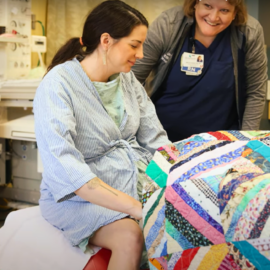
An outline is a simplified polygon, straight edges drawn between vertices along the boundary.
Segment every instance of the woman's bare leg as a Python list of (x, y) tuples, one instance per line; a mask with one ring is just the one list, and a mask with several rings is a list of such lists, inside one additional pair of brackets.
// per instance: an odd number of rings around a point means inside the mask
[(140, 261), (143, 248), (143, 236), (141, 230), (138, 225), (133, 219), (125, 218), (114, 222), (103, 227), (99, 229), (89, 241), (89, 243), (98, 246), (106, 248), (112, 251), (112, 253), (108, 268), (108, 270), (135, 270), (139, 269)]

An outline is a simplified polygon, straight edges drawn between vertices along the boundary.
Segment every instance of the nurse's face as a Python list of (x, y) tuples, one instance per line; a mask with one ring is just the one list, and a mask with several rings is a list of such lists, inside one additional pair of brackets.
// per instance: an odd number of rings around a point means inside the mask
[(119, 72), (130, 72), (131, 68), (135, 63), (137, 59), (143, 58), (143, 44), (146, 38), (147, 32), (147, 27), (143, 25), (140, 25), (135, 27), (129, 36), (124, 37), (119, 40), (113, 45), (108, 53), (108, 63), (112, 69), (114, 73)]
[(201, 35), (205, 37), (214, 37), (218, 34), (224, 30), (230, 25), (234, 18), (236, 14), (234, 6), (229, 3), (225, 0), (200, 0), (202, 1), (197, 0), (197, 2), (195, 6), (196, 30)]

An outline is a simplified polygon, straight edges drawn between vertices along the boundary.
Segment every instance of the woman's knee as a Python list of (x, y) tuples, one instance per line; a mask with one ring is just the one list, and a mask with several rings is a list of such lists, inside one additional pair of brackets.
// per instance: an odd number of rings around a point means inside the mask
[(89, 243), (95, 245), (103, 247), (109, 249), (113, 251), (121, 251), (125, 250), (128, 252), (133, 250), (138, 251), (142, 249), (144, 241), (142, 232), (138, 224), (134, 220), (126, 219), (119, 220), (114, 222), (99, 229), (91, 239), (90, 237)]
[(118, 239), (115, 243), (114, 249), (125, 251), (133, 251), (135, 252), (140, 251), (143, 249), (143, 245), (144, 241), (142, 232), (140, 228), (137, 223), (131, 220), (131, 221), (127, 223), (127, 226), (123, 227), (120, 233), (119, 234)]

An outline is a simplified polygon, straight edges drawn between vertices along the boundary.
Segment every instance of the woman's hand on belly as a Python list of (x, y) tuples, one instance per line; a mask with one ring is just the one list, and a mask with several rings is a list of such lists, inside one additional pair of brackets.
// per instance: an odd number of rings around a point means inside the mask
[(97, 177), (95, 177), (85, 184), (79, 189), (75, 191), (75, 194), (87, 201), (100, 206), (116, 211), (128, 214), (134, 217), (135, 219), (140, 220), (142, 217), (142, 204), (138, 201), (132, 197), (120, 191), (113, 188), (107, 184)]

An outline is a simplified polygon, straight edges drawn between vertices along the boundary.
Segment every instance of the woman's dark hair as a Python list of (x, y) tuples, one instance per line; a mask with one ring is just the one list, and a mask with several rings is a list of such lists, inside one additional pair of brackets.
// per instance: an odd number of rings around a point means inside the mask
[(82, 39), (83, 47), (80, 42), (80, 38), (72, 38), (63, 46), (57, 52), (47, 70), (47, 72), (55, 66), (73, 58), (77, 55), (85, 56), (91, 54), (98, 46), (100, 42), (100, 38), (103, 33), (108, 33), (113, 39), (119, 39), (128, 36), (136, 26), (143, 25), (148, 26), (148, 21), (139, 11), (119, 0), (109, 0), (103, 2), (93, 9), (88, 16), (85, 22), (81, 41)]

